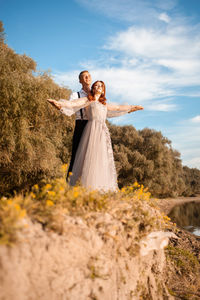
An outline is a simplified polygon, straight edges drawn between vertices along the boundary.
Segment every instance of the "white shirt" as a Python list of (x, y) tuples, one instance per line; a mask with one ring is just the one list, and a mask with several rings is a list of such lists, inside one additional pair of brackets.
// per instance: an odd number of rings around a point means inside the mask
[[(77, 92), (73, 92), (70, 97), (69, 100), (73, 100), (72, 101), (76, 99), (78, 99), (78, 94)], [(78, 92), (80, 93), (80, 98), (85, 97), (87, 97), (88, 94), (82, 89)], [(76, 120), (81, 120), (81, 117), (80, 110), (76, 112)], [(86, 113), (85, 114), (85, 110), (83, 107), (82, 111), (83, 115), (83, 119), (86, 120), (87, 120)]]

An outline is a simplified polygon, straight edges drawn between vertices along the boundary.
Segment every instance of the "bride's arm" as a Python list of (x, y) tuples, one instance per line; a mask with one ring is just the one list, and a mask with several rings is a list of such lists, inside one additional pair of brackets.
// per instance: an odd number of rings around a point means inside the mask
[(123, 115), (127, 113), (129, 113), (139, 110), (143, 110), (144, 108), (142, 106), (138, 105), (119, 105), (111, 104), (107, 104), (108, 117), (115, 117)]
[(72, 101), (64, 100), (66, 99), (61, 99), (57, 101), (53, 99), (47, 99), (48, 102), (58, 109), (63, 113), (69, 116), (70, 116), (80, 109), (85, 107), (89, 105), (90, 103), (90, 102), (87, 97), (81, 97), (83, 98), (79, 98)]
[(82, 108), (89, 104), (89, 101), (87, 97), (81, 97), (83, 98), (78, 98), (71, 101), (65, 99), (61, 99), (57, 101), (58, 100), (51, 99), (47, 99), (48, 102), (52, 104), (56, 107), (60, 109), (63, 108), (74, 108), (78, 107)]
[(138, 105), (119, 105), (111, 104), (107, 104), (107, 108), (109, 111), (113, 111), (120, 112), (125, 111), (130, 113), (131, 112), (139, 110), (143, 110), (144, 108), (142, 106)]

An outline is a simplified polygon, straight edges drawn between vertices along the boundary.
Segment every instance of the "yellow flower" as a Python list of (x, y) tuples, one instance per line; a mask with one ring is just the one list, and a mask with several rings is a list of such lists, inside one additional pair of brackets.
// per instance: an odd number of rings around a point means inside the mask
[(18, 204), (15, 204), (14, 206), (17, 211), (20, 211), (21, 208), (20, 207)]
[(48, 191), (48, 194), (51, 196), (55, 196), (57, 194), (53, 191)]
[(49, 189), (53, 186), (50, 184), (46, 184), (45, 188), (48, 189)]
[(78, 197), (79, 193), (78, 191), (74, 191), (73, 195), (76, 199)]
[(63, 164), (61, 167), (61, 171), (64, 172), (68, 171), (67, 170), (68, 164)]
[(26, 210), (24, 208), (22, 211), (21, 209), (20, 216), (22, 218), (26, 216)]
[(32, 187), (35, 188), (37, 191), (39, 188), (37, 184), (36, 184)]
[(53, 201), (49, 200), (46, 200), (46, 205), (49, 206), (53, 206), (54, 205)]

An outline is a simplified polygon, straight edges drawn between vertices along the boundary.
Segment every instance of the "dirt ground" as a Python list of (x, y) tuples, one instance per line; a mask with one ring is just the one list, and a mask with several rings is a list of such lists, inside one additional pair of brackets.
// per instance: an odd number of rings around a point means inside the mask
[[(177, 299), (185, 299), (196, 300), (200, 299), (200, 237), (194, 235), (181, 228), (177, 227), (174, 232), (178, 237), (178, 239), (171, 238), (169, 245), (166, 250), (167, 264), (165, 272), (166, 276), (166, 284), (169, 290), (170, 294), (174, 296), (176, 300)], [(174, 199), (158, 199), (158, 205), (163, 212), (167, 215), (171, 210), (174, 206), (182, 204), (188, 202), (200, 202), (200, 195), (194, 197), (181, 197)]]

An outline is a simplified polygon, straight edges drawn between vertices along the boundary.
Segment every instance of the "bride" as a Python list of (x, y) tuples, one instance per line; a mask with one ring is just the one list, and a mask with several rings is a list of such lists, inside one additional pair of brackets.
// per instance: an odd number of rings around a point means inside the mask
[(71, 101), (67, 101), (62, 99), (58, 101), (49, 98), (48, 101), (59, 109), (65, 114), (69, 116), (82, 108), (85, 108), (88, 121), (85, 128), (78, 147), (69, 183), (73, 186), (80, 180), (81, 184), (87, 188), (96, 190), (96, 189), (104, 192), (111, 191), (117, 191), (118, 188), (117, 183), (117, 176), (114, 161), (112, 146), (109, 132), (105, 122), (108, 117), (115, 117), (138, 110), (142, 110), (144, 107), (137, 105), (115, 105), (107, 103), (105, 95), (105, 85), (103, 81), (97, 81), (92, 85), (91, 92), (88, 96)]

